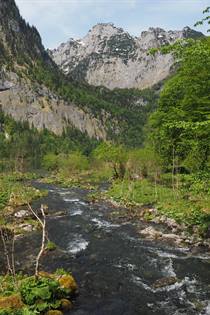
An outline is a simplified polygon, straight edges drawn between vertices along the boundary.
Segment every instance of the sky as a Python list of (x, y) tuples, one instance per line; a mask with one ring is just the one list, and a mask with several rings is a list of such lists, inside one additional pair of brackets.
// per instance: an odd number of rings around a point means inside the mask
[[(210, 0), (15, 0), (24, 19), (32, 25), (36, 26), (42, 37), (43, 43), (46, 48), (55, 48), (60, 44), (67, 41), (70, 38), (78, 39), (84, 37), (94, 24), (111, 22), (127, 31), (132, 35), (139, 36), (142, 31), (146, 30), (150, 27), (160, 27), (169, 30), (181, 29), (186, 26), (193, 27), (194, 23), (202, 18), (202, 11), (208, 6), (210, 6)], [(197, 30), (205, 32), (206, 28), (200, 26)]]

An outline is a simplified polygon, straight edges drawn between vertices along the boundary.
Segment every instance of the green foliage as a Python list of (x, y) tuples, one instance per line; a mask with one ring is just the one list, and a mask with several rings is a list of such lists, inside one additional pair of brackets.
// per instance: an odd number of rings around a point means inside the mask
[(17, 310), (10, 310), (6, 309), (0, 310), (0, 315), (36, 315), (39, 313), (30, 310), (27, 308), (23, 308), (25, 309)]
[(42, 192), (35, 188), (28, 185), (23, 182), (15, 180), (16, 176), (17, 175), (13, 176), (10, 174), (6, 175), (1, 175), (0, 178), (0, 210), (4, 210), (2, 209), (9, 204), (12, 206), (18, 206), (26, 204), (37, 198), (44, 196), (47, 192)]
[[(98, 141), (89, 139), (86, 135), (74, 129), (68, 128), (65, 131), (62, 136), (57, 136), (46, 130), (39, 132), (33, 128), (29, 128), (28, 123), (19, 123), (4, 115), (0, 110), (0, 124), (3, 128), (4, 133), (0, 131), (0, 171), (12, 171), (14, 170), (23, 172), (23, 171), (40, 168), (43, 160), (44, 168), (51, 170), (56, 168), (56, 156), (60, 153), (64, 153), (66, 154), (72, 151), (80, 150), (83, 154), (89, 154), (92, 149), (96, 146), (97, 142)], [(5, 137), (5, 131), (9, 135), (9, 139)]]
[(58, 167), (58, 156), (55, 154), (51, 152), (50, 152), (43, 156), (42, 166), (46, 169), (49, 170), (56, 170)]
[(126, 168), (126, 164), (128, 159), (128, 155), (126, 149), (121, 145), (114, 145), (110, 143), (102, 143), (94, 150), (93, 155), (94, 158), (102, 161), (106, 162), (111, 165), (114, 175), (115, 178), (122, 178), (125, 176)]
[[(21, 274), (16, 274), (16, 282), (14, 286), (14, 278), (8, 275), (0, 276), (1, 285), (0, 288), (0, 299), (4, 299), (3, 301), (8, 298), (8, 306), (5, 310), (0, 308), (0, 315), (34, 315), (43, 314), (47, 311), (53, 309), (58, 309), (61, 305), (61, 298), (69, 299), (70, 295), (69, 290), (59, 283), (59, 280), (55, 280), (61, 276), (66, 276), (70, 275), (62, 269), (56, 271), (56, 273), (52, 274), (45, 273), (37, 279), (33, 276), (28, 277), (28, 276)], [(20, 304), (17, 310), (9, 307), (17, 297)]]
[(43, 159), (42, 165), (45, 169), (53, 171), (57, 171), (64, 174), (67, 176), (71, 175), (73, 173), (83, 171), (88, 169), (89, 167), (89, 161), (87, 157), (79, 151), (72, 151), (71, 153), (67, 154), (62, 153), (58, 155), (57, 155), (53, 153), (49, 153), (44, 156)]
[(89, 163), (88, 158), (79, 151), (74, 151), (76, 152), (72, 152), (67, 155), (61, 154), (60, 156), (59, 154), (58, 161), (59, 169), (67, 175), (75, 172), (87, 170), (89, 167)]
[(45, 278), (41, 278), (37, 280), (33, 277), (24, 280), (21, 284), (20, 290), (23, 300), (23, 302), (27, 304), (28, 305), (32, 305), (34, 304), (41, 299), (43, 301), (49, 301), (55, 294), (59, 287), (59, 283), (56, 281), (51, 279)]
[(56, 244), (54, 242), (50, 241), (48, 241), (46, 245), (46, 250), (51, 251), (55, 250), (56, 248)]
[[(57, 309), (60, 307), (62, 298), (69, 298), (69, 290), (62, 287), (59, 283), (60, 282), (54, 279), (56, 278), (52, 275), (51, 277), (40, 277), (37, 279), (34, 277), (29, 277), (25, 279), (21, 282), (20, 291), (22, 298), (23, 302), (27, 305), (29, 310), (35, 311), (39, 314), (50, 309)], [(61, 275), (60, 271), (57, 271), (57, 275)], [(63, 272), (64, 276), (69, 274)]]
[[(210, 24), (210, 18), (209, 14), (210, 10), (210, 7), (208, 7), (203, 11), (204, 17), (204, 18), (196, 22), (194, 26), (196, 27), (202, 25), (206, 24), (204, 23)], [(207, 32), (210, 32), (210, 29), (208, 29)]]
[(209, 39), (197, 40), (190, 46), (187, 45), (182, 51), (180, 63), (180, 67), (176, 75), (166, 83), (160, 96), (159, 105), (157, 111), (151, 115), (149, 124), (150, 132), (150, 141), (154, 146), (156, 151), (163, 159), (166, 168), (172, 167), (172, 164), (175, 163), (177, 168), (182, 167), (191, 172), (207, 169), (209, 161), (210, 127), (210, 103), (209, 99), (210, 83), (210, 43)]
[(128, 154), (129, 156), (127, 168), (127, 175), (132, 178), (138, 177), (142, 178), (150, 176), (150, 177), (157, 178), (159, 175), (161, 171), (161, 162), (160, 158), (154, 151), (151, 147), (147, 147), (140, 149), (136, 149), (130, 150)]
[[(186, 181), (180, 184), (180, 188), (175, 191), (172, 188), (165, 185), (157, 184), (145, 179), (143, 180), (133, 181), (129, 180), (119, 181), (115, 181), (107, 194), (108, 196), (125, 205), (154, 205), (157, 207), (159, 215), (163, 214), (168, 217), (174, 219), (180, 223), (184, 223), (190, 227), (196, 225), (201, 227), (201, 233), (210, 223), (210, 210), (209, 206), (210, 202), (210, 193), (206, 194), (201, 193), (200, 188), (196, 194), (193, 185), (191, 186), (188, 178), (188, 188), (186, 185)], [(207, 187), (207, 183), (202, 183), (200, 180), (199, 185)], [(209, 184), (208, 189), (209, 191)]]

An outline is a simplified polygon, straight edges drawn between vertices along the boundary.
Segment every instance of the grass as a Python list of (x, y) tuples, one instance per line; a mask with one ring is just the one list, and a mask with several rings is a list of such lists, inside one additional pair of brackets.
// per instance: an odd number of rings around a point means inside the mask
[[(12, 229), (18, 229), (18, 226), (12, 215), (16, 207), (24, 205), (31, 202), (36, 199), (44, 196), (48, 193), (45, 191), (41, 191), (29, 185), (29, 184), (25, 181), (35, 177), (33, 174), (9, 173), (7, 174), (0, 174), (0, 223), (3, 225), (7, 225), (8, 228), (12, 227)], [(27, 219), (28, 222), (31, 219)], [(12, 222), (11, 220), (12, 217)]]
[(210, 195), (207, 193), (196, 194), (188, 189), (184, 189), (182, 188), (173, 190), (173, 189), (165, 185), (156, 185), (145, 178), (144, 180), (139, 180), (133, 181), (129, 180), (119, 181), (115, 181), (112, 186), (106, 194), (110, 198), (124, 205), (134, 206), (138, 205), (141, 206), (155, 206), (158, 210), (158, 215), (165, 215), (166, 217), (175, 219), (179, 223), (183, 223), (190, 227), (196, 225), (200, 227), (201, 233), (210, 225)]
[(60, 171), (49, 176), (50, 177), (45, 177), (42, 181), (42, 182), (50, 184), (55, 184), (60, 185), (63, 187), (73, 188), (74, 187), (80, 187), (86, 189), (93, 189), (97, 188), (100, 183), (107, 181), (111, 178), (112, 172), (110, 169), (105, 166), (104, 168), (94, 168), (89, 170), (83, 171), (77, 172), (79, 171), (72, 172)]

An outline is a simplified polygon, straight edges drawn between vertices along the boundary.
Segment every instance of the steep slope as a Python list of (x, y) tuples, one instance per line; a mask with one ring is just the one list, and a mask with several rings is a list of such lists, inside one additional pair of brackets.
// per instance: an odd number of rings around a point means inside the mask
[[(62, 76), (57, 67), (43, 47), (40, 36), (35, 27), (31, 27), (23, 20), (15, 3), (13, 0), (0, 0), (0, 64), (1, 68), (0, 75), (0, 101), (1, 109), (7, 114), (11, 115), (15, 120), (28, 121), (30, 125), (40, 129), (46, 128), (57, 134), (61, 134), (64, 129), (69, 126), (73, 126), (83, 132), (86, 132), (90, 137), (106, 139), (106, 134), (105, 126), (86, 106), (80, 107), (72, 101), (66, 100), (58, 94), (54, 86), (56, 85), (55, 78), (62, 80)], [(50, 87), (47, 77), (38, 78), (40, 71), (44, 74), (49, 73), (52, 81)]]
[(174, 61), (171, 54), (167, 54), (163, 55), (159, 53), (154, 56), (148, 53), (149, 48), (154, 48), (173, 43), (178, 39), (187, 38), (191, 37), (196, 38), (202, 36), (202, 33), (197, 32), (187, 27), (180, 31), (166, 31), (160, 28), (149, 28), (149, 30), (141, 33), (140, 37), (133, 37), (126, 32), (121, 28), (116, 27), (110, 23), (102, 23), (94, 26), (83, 39), (76, 40), (71, 39), (66, 43), (61, 44), (58, 48), (50, 52), (53, 59), (63, 71), (66, 74), (79, 81), (85, 81), (91, 85), (100, 86), (104, 86), (110, 89), (119, 88), (138, 88), (142, 89), (150, 87), (164, 79), (170, 74)]

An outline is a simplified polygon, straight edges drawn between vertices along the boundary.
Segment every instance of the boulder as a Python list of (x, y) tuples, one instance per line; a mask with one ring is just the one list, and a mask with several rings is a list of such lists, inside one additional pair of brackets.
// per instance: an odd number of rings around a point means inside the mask
[(73, 305), (71, 301), (67, 299), (61, 299), (61, 308), (64, 312), (72, 309), (73, 307)]
[(70, 293), (74, 293), (78, 288), (78, 287), (74, 278), (70, 275), (62, 275), (58, 280), (61, 287), (66, 289), (69, 290)]
[(17, 212), (13, 215), (17, 218), (21, 218), (30, 217), (31, 215), (31, 213), (29, 211), (25, 210), (21, 210)]
[(165, 223), (166, 223), (168, 227), (173, 228), (177, 228), (178, 226), (177, 222), (173, 219), (169, 218), (166, 218)]
[(167, 233), (169, 234), (162, 234), (162, 237), (165, 239), (172, 240), (176, 240), (181, 238), (177, 235), (172, 233)]
[(145, 229), (140, 231), (140, 234), (148, 238), (152, 239), (156, 239), (162, 237), (162, 232), (156, 230), (152, 227), (151, 226), (146, 228)]
[(19, 226), (23, 231), (28, 232), (32, 232), (34, 230), (33, 225), (24, 223), (25, 224), (20, 224)]
[(152, 287), (155, 289), (171, 285), (175, 284), (178, 280), (176, 277), (170, 276), (172, 277), (165, 277), (157, 280), (153, 283)]

